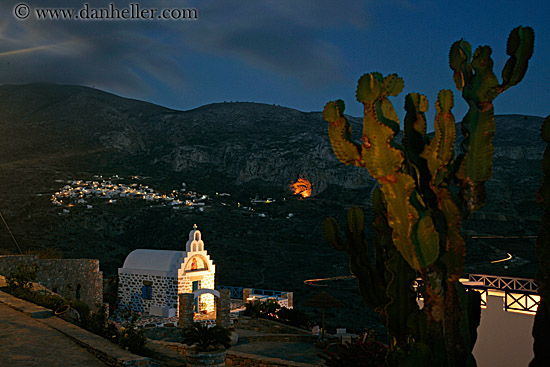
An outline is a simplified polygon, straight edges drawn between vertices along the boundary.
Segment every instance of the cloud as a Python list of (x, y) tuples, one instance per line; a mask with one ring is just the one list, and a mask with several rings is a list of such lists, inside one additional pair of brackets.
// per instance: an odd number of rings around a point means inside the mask
[[(187, 67), (188, 52), (195, 52), (194, 57), (230, 57), (242, 64), (244, 68), (251, 67), (286, 78), (295, 79), (305, 86), (311, 86), (340, 78), (342, 60), (338, 46), (321, 36), (341, 27), (364, 28), (367, 24), (364, 6), (352, 0), (340, 2), (337, 6), (330, 0), (307, 0), (295, 2), (289, 0), (253, 1), (249, 0), (237, 1), (222, 0), (213, 2), (179, 1), (140, 1), (140, 7), (169, 8), (196, 8), (199, 13), (199, 20), (154, 20), (144, 21), (122, 20), (100, 21), (64, 20), (36, 20), (32, 15), (26, 20), (15, 19), (13, 4), (0, 4), (3, 25), (0, 29), (0, 83), (21, 83), (38, 81), (90, 85), (137, 97), (150, 93), (152, 83), (181, 91), (192, 81), (186, 76), (194, 71)], [(27, 2), (31, 9), (53, 7), (79, 8), (75, 1), (45, 0)], [(94, 1), (90, 6), (106, 8), (111, 1)], [(122, 10), (130, 2), (112, 1)]]

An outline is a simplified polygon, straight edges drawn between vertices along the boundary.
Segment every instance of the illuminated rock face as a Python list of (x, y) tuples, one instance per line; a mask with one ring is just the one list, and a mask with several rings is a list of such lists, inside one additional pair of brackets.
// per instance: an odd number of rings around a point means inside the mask
[[(118, 268), (119, 282), (118, 295), (121, 303), (130, 307), (133, 311), (162, 316), (175, 316), (178, 311), (178, 293), (192, 293), (201, 289), (214, 289), (215, 265), (204, 248), (204, 243), (201, 238), (201, 233), (196, 226), (190, 232), (185, 251), (173, 251), (140, 249), (132, 251), (127, 257), (122, 268)], [(196, 297), (196, 312), (206, 311), (210, 312), (215, 310), (214, 294), (201, 294)]]

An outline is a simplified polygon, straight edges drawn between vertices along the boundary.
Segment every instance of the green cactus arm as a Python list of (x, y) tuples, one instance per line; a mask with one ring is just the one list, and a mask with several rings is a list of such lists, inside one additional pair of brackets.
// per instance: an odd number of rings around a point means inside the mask
[(348, 210), (347, 216), (348, 222), (348, 226), (351, 232), (356, 234), (363, 233), (364, 231), (364, 214), (362, 210), (357, 207), (353, 207)]
[(392, 230), (388, 222), (387, 204), (383, 193), (379, 187), (373, 191), (372, 200), (373, 209), (375, 216), (372, 223), (376, 236), (374, 240), (375, 256), (375, 268), (377, 273), (384, 275), (381, 281), (384, 285), (382, 291), (383, 297), (379, 295), (379, 299), (383, 299), (381, 306), (377, 311), (381, 314), (382, 319), (386, 326), (389, 334), (395, 341), (391, 345), (407, 345), (412, 332), (408, 322), (410, 317), (416, 313), (417, 317), (420, 312), (416, 303), (416, 295), (411, 286), (416, 278), (416, 273), (410, 266), (393, 244), (391, 235)]
[(439, 186), (448, 173), (446, 168), (453, 157), (454, 148), (454, 144), (456, 137), (456, 129), (455, 120), (451, 111), (454, 104), (452, 91), (448, 90), (441, 90), (438, 95), (436, 106), (436, 113), (434, 125), (434, 136), (421, 154), (422, 158), (426, 159), (429, 170), (432, 177), (431, 183), (434, 188)]
[(494, 149), (492, 142), (495, 132), (494, 111), (492, 101), (496, 96), (496, 88), (498, 81), (492, 70), (491, 48), (484, 46), (478, 48), (473, 56), (472, 65), (475, 71), (471, 84), (463, 89), (463, 96), (468, 102), (470, 107), (468, 112), (461, 123), (464, 140), (462, 144), (465, 153), (464, 162), (464, 178), (476, 182), (488, 181), (492, 174), (492, 158)]
[(394, 94), (398, 93), (400, 84), (392, 78), (393, 82), (386, 83), (393, 87), (389, 91), (383, 86), (384, 80), (378, 73), (370, 73), (362, 76), (359, 80), (356, 95), (358, 101), (362, 102), (364, 106), (364, 124), (361, 156), (366, 168), (367, 168), (371, 177), (378, 179), (392, 174), (400, 168), (403, 162), (404, 158), (402, 151), (392, 146), (390, 142), (394, 138), (396, 125), (398, 130), (398, 124), (391, 119), (396, 117), (395, 112), (388, 102), (380, 102), (390, 93)]
[(359, 145), (352, 141), (352, 131), (351, 126), (343, 114), (345, 107), (344, 102), (340, 100), (328, 102), (324, 107), (323, 116), (328, 123), (328, 132), (333, 150), (338, 160), (343, 163), (349, 165), (364, 166), (361, 160), (361, 156), (360, 152), (361, 148)]
[(490, 109), (483, 111), (476, 109), (470, 109), (465, 118), (466, 124), (463, 120), (463, 125), (467, 125), (469, 131), (464, 141), (467, 145), (467, 151), (464, 158), (464, 174), (465, 178), (475, 181), (488, 181), (492, 175), (492, 160), (494, 149), (492, 142), (496, 129), (494, 118), (494, 111), (491, 103)]
[(446, 235), (446, 246), (445, 253), (440, 260), (446, 265), (447, 271), (447, 278), (452, 281), (457, 281), (463, 273), (465, 250), (465, 242), (460, 232), (460, 229), (462, 221), (460, 210), (456, 204), (450, 191), (445, 188), (443, 188), (438, 191), (438, 204), (439, 208), (444, 214), (447, 228)]
[[(414, 179), (401, 171), (404, 158), (403, 152), (391, 144), (393, 138), (398, 131), (397, 117), (392, 105), (386, 97), (390, 95), (397, 95), (402, 89), (402, 84), (397, 76), (391, 75), (384, 78), (378, 73), (369, 73), (359, 79), (356, 96), (358, 100), (363, 103), (365, 111), (362, 157), (371, 176), (379, 181), (387, 203), (388, 217), (388, 222), (392, 230), (392, 236), (394, 244), (405, 259), (413, 269), (418, 270), (434, 262), (437, 258), (438, 251), (437, 238), (431, 219), (424, 219), (421, 223), (417, 223), (419, 219), (418, 211), (409, 200), (416, 186)], [(418, 121), (416, 128), (425, 133), (425, 122)], [(420, 103), (421, 108), (425, 108), (425, 103)], [(428, 243), (420, 245), (423, 240)], [(413, 230), (415, 240), (413, 241)]]
[(370, 263), (367, 253), (360, 254), (350, 255), (350, 272), (357, 277), (360, 294), (366, 305), (372, 308), (376, 312), (383, 312), (384, 305), (387, 303), (386, 288), (386, 282), (384, 278), (384, 272), (380, 272), (374, 265)]
[(384, 97), (392, 96), (396, 96), (400, 94), (404, 87), (404, 80), (396, 74), (390, 74), (383, 79), (382, 85), (384, 93), (383, 92)]
[(469, 102), (470, 108), (472, 108), (472, 104), (479, 109), (483, 110), (489, 108), (484, 105), (487, 104), (491, 104), (494, 99), (498, 96), (498, 92), (497, 88), (499, 84), (498, 79), (493, 70), (494, 63), (491, 57), (492, 51), (489, 46), (479, 46), (476, 50), (472, 58), (472, 66), (475, 72), (471, 80), (471, 85), (467, 86), (463, 91), (464, 98)]
[(353, 253), (368, 253), (368, 243), (365, 238), (364, 231), (364, 216), (363, 211), (357, 207), (353, 207), (348, 210), (347, 217), (348, 221), (346, 227), (346, 238), (348, 238), (349, 246)]
[(503, 82), (501, 86), (501, 92), (512, 86), (518, 84), (523, 78), (526, 72), (528, 65), (528, 60), (532, 57), (534, 48), (534, 32), (532, 28), (519, 26), (511, 31), (507, 43), (507, 53), (510, 57), (502, 71), (502, 76)]
[(432, 218), (428, 215), (423, 215), (413, 227), (412, 238), (412, 242), (414, 246), (416, 256), (422, 268), (424, 268), (434, 263), (438, 259), (439, 253), (439, 234), (436, 230)]
[(384, 311), (386, 318), (386, 326), (389, 332), (395, 339), (396, 345), (406, 345), (411, 333), (411, 331), (407, 324), (411, 314), (419, 311), (416, 301), (416, 295), (412, 287), (417, 273), (412, 269), (399, 252), (394, 249), (385, 263), (387, 272), (389, 277), (386, 289), (387, 304), (385, 304)]
[(419, 169), (424, 169), (426, 164), (421, 155), (427, 142), (426, 133), (427, 125), (425, 115), (428, 109), (428, 103), (427, 99), (424, 95), (417, 93), (409, 93), (405, 98), (405, 105), (406, 115), (404, 121), (404, 125), (403, 129), (404, 133), (403, 140), (403, 145), (408, 161), (413, 164)]
[(324, 220), (322, 224), (322, 228), (325, 239), (337, 250), (346, 250), (346, 246), (344, 241), (340, 237), (340, 233), (337, 222), (334, 218), (330, 217)]
[[(463, 97), (469, 103), (470, 108), (462, 123), (464, 137), (463, 148), (465, 153), (464, 166), (464, 178), (476, 183), (486, 181), (492, 176), (492, 161), (493, 149), (492, 140), (495, 131), (494, 114), (492, 102), (498, 95), (508, 88), (520, 82), (525, 74), (528, 62), (533, 53), (534, 33), (531, 27), (519, 27), (511, 31), (508, 39), (507, 52), (510, 57), (503, 70), (503, 84), (499, 85), (498, 80), (493, 71), (493, 63), (490, 47), (486, 46), (479, 47), (474, 53), (471, 63), (474, 73), (463, 89)], [(458, 50), (456, 44), (451, 47), (450, 58), (450, 66), (456, 73), (456, 68), (467, 55), (465, 51), (462, 55)]]
[[(381, 189), (387, 202), (388, 218), (388, 222), (392, 230), (392, 238), (395, 246), (413, 269), (420, 270), (434, 261), (437, 256), (432, 256), (438, 251), (433, 245), (432, 238), (429, 234), (430, 232), (429, 223), (423, 222), (421, 227), (415, 226), (420, 218), (417, 210), (411, 203), (410, 199), (415, 189), (415, 183), (411, 176), (403, 173), (396, 173), (384, 178), (381, 183)], [(420, 237), (422, 241), (423, 236), (427, 236), (428, 242), (418, 247), (418, 240), (415, 245), (412, 240), (413, 230), (421, 232)]]
[(462, 91), (464, 87), (469, 81), (471, 77), (472, 69), (470, 64), (471, 54), (471, 46), (467, 41), (461, 40), (455, 42), (451, 47), (449, 55), (449, 64), (450, 68), (454, 71), (453, 75), (453, 79), (458, 90)]

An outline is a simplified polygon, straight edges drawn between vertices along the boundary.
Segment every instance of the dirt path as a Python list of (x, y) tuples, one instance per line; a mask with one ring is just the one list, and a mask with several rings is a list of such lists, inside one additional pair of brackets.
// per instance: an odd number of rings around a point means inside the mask
[(40, 366), (57, 367), (73, 366), (86, 367), (105, 367), (106, 365), (89, 352), (76, 344), (58, 331), (54, 330), (23, 313), (16, 311), (0, 302), (0, 367), (36, 367)]

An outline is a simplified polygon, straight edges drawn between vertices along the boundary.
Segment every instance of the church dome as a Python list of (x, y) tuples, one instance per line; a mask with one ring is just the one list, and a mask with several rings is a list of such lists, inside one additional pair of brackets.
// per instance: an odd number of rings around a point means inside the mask
[(138, 249), (133, 251), (127, 256), (122, 269), (133, 269), (169, 272), (177, 272), (177, 271), (186, 255), (187, 254), (183, 251), (153, 250), (147, 249)]

